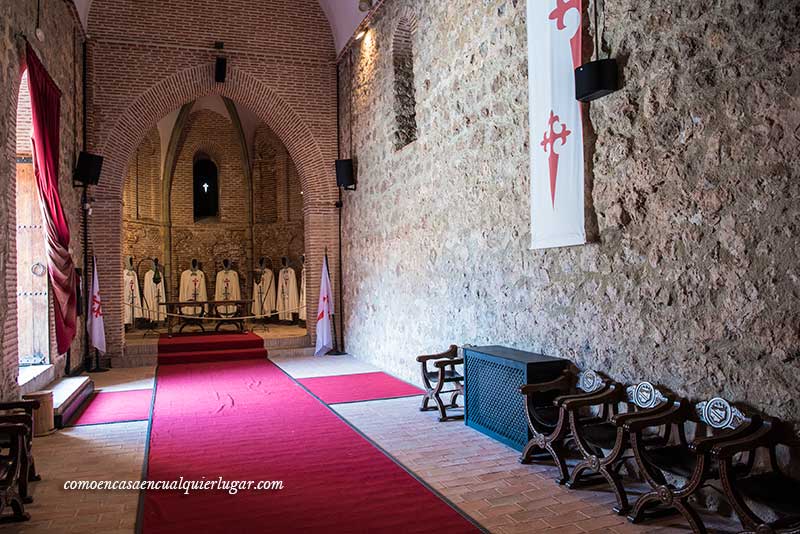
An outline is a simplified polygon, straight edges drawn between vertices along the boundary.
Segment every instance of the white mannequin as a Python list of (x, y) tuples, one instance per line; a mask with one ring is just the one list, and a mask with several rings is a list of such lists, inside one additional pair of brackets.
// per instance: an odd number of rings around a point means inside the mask
[(284, 257), (282, 259), (284, 267), (280, 272), (278, 276), (278, 283), (276, 305), (279, 320), (284, 321), (292, 321), (292, 312), (295, 312), (299, 301), (297, 287), (297, 279), (294, 269), (288, 266), (288, 258)]
[(260, 318), (268, 314), (275, 309), (276, 291), (275, 276), (271, 268), (267, 267), (266, 258), (262, 257), (259, 262), (259, 268), (257, 272), (261, 275), (258, 284), (254, 280), (253, 297), (253, 303), (251, 309), (252, 314)]
[(141, 298), (138, 280), (138, 276), (133, 265), (133, 258), (129, 256), (123, 275), (123, 296), (124, 324), (133, 324), (135, 318), (139, 318), (143, 317), (143, 311), (141, 305)]
[[(165, 278), (162, 270), (158, 263), (158, 259), (153, 259), (153, 268), (146, 273), (144, 281), (144, 288), (145, 306), (146, 310), (145, 315), (150, 321), (160, 322), (166, 320), (166, 307), (162, 304), (166, 299), (166, 293), (164, 281)], [(159, 273), (159, 279), (157, 284), (155, 275), (157, 270)]]
[(302, 321), (306, 321), (306, 279), (305, 260), (305, 256), (301, 255), (302, 266), (300, 279), (301, 279), (300, 285), (299, 304), (299, 319)]
[[(181, 302), (195, 301), (200, 302), (204, 302), (208, 301), (205, 277), (204, 273), (199, 269), (197, 260), (193, 258), (191, 268), (184, 271), (181, 275), (179, 298)], [(185, 306), (181, 308), (181, 313), (185, 315), (200, 315), (203, 309), (201, 306)]]
[[(223, 262), (223, 270), (218, 272), (216, 276), (215, 291), (215, 300), (219, 301), (230, 300), (240, 300), (241, 296), (238, 273), (231, 269), (231, 265), (230, 260), (226, 259)], [(237, 305), (224, 305), (216, 307), (218, 312), (223, 315), (231, 315), (235, 313), (237, 309)]]

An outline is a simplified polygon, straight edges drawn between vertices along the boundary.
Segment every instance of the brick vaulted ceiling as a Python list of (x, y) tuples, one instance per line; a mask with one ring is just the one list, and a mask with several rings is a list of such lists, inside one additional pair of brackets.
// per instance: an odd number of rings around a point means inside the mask
[[(333, 35), (337, 51), (338, 53), (344, 47), (351, 36), (366, 14), (358, 11), (358, 0), (318, 0), (329, 21)], [(75, 4), (83, 25), (86, 29), (88, 20), (89, 11), (91, 7), (92, 0), (72, 0)]]

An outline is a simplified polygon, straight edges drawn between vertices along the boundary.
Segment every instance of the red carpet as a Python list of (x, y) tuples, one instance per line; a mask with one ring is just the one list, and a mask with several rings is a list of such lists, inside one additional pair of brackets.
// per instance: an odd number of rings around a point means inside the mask
[(148, 420), (149, 416), (153, 393), (152, 389), (135, 390), (108, 392), (99, 392), (93, 395), (85, 408), (71, 424), (71, 426), (76, 426)]
[(283, 480), (284, 489), (277, 491), (244, 490), (233, 496), (221, 490), (205, 491), (195, 490), (185, 496), (181, 490), (146, 490), (143, 501), (142, 529), (145, 534), (166, 533), (221, 533), (302, 532), (331, 534), (348, 533), (455, 533), (478, 532), (477, 528), (405, 471), (267, 360), (166, 366), (159, 367), (150, 437), (147, 479), (152, 480), (218, 480)]
[(267, 355), (263, 339), (252, 333), (232, 333), (228, 334), (177, 334), (170, 338), (162, 333), (158, 345), (158, 361), (159, 365), (254, 359), (266, 359)]
[(329, 376), (298, 379), (305, 387), (324, 402), (328, 404), (373, 400), (420, 395), (424, 393), (422, 390), (387, 374), (382, 372), (365, 373), (335, 376)]

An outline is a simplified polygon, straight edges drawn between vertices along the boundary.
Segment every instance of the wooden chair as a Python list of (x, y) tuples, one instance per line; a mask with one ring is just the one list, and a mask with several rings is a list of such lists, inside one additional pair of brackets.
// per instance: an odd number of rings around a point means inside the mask
[[(720, 480), (727, 499), (735, 511), (744, 529), (743, 534), (800, 534), (800, 481), (791, 478), (782, 472), (777, 460), (777, 448), (778, 444), (796, 445), (789, 430), (772, 418), (765, 418), (760, 427), (752, 434), (717, 445), (712, 450), (712, 454), (719, 463)], [(747, 454), (747, 465), (752, 466), (755, 462), (756, 452), (761, 449), (766, 449), (769, 454), (769, 470), (755, 474), (749, 468), (746, 473), (736, 469), (733, 458), (739, 454)], [(778, 518), (772, 522), (760, 517), (749, 503), (752, 502), (768, 507)]]
[[(422, 400), (420, 411), (426, 411), (438, 408), (440, 414), (439, 421), (456, 420), (465, 418), (463, 414), (447, 416), (447, 408), (457, 408), (457, 397), (464, 394), (463, 385), (463, 377), (456, 372), (455, 366), (463, 363), (463, 359), (458, 357), (458, 349), (457, 345), (451, 345), (447, 351), (438, 354), (417, 356), (416, 361), (421, 364), (422, 378), (426, 391)], [(451, 393), (450, 402), (446, 405), (439, 396), (444, 393)], [(453, 389), (444, 391), (445, 384), (451, 384)], [(428, 407), (430, 399), (436, 403), (436, 407)], [(429, 370), (428, 365), (431, 361), (436, 370)]]
[[(667, 408), (672, 401), (649, 382), (642, 382), (623, 389), (615, 384), (611, 384), (605, 393), (570, 403), (568, 406), (571, 430), (583, 459), (573, 470), (567, 486), (573, 488), (584, 482), (595, 482), (599, 477), (585, 478), (586, 474), (600, 475), (612, 488), (617, 501), (614, 511), (619, 514), (627, 513), (630, 507), (620, 472), (625, 460), (632, 457), (629, 435), (624, 423), (645, 416), (656, 415)], [(640, 440), (640, 447), (663, 446), (669, 442), (671, 427), (667, 427), (663, 433), (649, 434)], [(599, 422), (591, 423), (582, 423), (578, 415), (578, 410), (590, 406), (600, 407), (606, 417)], [(625, 401), (628, 411), (621, 414), (617, 413), (618, 405), (621, 401)]]
[[(0, 424), (19, 425), (25, 428), (22, 452), (19, 459), (22, 476), (19, 479), (19, 495), (25, 503), (32, 503), (28, 490), (28, 482), (42, 479), (37, 473), (32, 449), (34, 428), (33, 424), (33, 410), (38, 409), (40, 404), (38, 400), (21, 400), (0, 403)], [(5, 434), (0, 434), (0, 446), (8, 447), (15, 438)]]
[[(26, 479), (25, 474), (24, 459), (26, 455), (26, 440), (30, 429), (25, 424), (0, 422), (0, 447), (8, 453), (0, 453), (0, 523), (26, 521), (30, 519), (30, 515), (25, 510), (24, 505), (25, 499), (22, 494), (21, 483)], [(12, 510), (11, 515), (3, 514), (9, 506)]]
[[(621, 423), (630, 435), (631, 446), (643, 477), (652, 489), (639, 497), (628, 517), (630, 521), (636, 523), (644, 520), (647, 510), (660, 505), (662, 509), (659, 513), (677, 511), (683, 515), (694, 532), (700, 534), (706, 534), (705, 524), (688, 500), (708, 481), (719, 479), (719, 471), (711, 452), (715, 446), (749, 435), (761, 425), (757, 417), (749, 417), (722, 398), (716, 397), (693, 406), (683, 400), (673, 400), (667, 408), (649, 416), (644, 416)], [(646, 430), (665, 426), (678, 424), (679, 443), (650, 448), (644, 447)], [(696, 422), (698, 434), (702, 427), (709, 431), (710, 435), (696, 438), (690, 442), (686, 441), (685, 426), (690, 422)], [(665, 472), (686, 480), (680, 488), (666, 480)], [(751, 466), (736, 466), (737, 471), (743, 467), (746, 471)]]
[[(551, 457), (559, 470), (559, 477), (555, 480), (560, 484), (565, 484), (570, 477), (566, 463), (567, 452), (567, 442), (571, 440), (569, 417), (569, 409), (576, 402), (599, 395), (603, 395), (612, 383), (600, 374), (592, 370), (577, 373), (567, 370), (557, 379), (548, 382), (527, 384), (520, 387), (520, 391), (526, 398), (525, 406), (527, 422), (532, 436), (520, 457), (520, 462), (526, 464), (547, 455)], [(598, 421), (597, 417), (590, 416), (579, 419), (586, 423)]]

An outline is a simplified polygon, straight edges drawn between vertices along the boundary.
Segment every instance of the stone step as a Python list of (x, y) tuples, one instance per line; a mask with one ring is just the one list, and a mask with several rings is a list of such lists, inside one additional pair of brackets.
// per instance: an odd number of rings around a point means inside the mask
[(268, 353), (269, 357), (284, 358), (292, 358), (296, 357), (298, 358), (314, 356), (315, 347), (308, 347), (286, 348), (276, 348), (268, 349)]
[(310, 340), (308, 335), (304, 336), (299, 336), (280, 338), (266, 338), (264, 341), (264, 345), (270, 352), (274, 349), (296, 349), (310, 347)]
[(53, 391), (54, 401), (54, 411), (55, 427), (62, 428), (69, 423), (70, 419), (78, 412), (94, 391), (94, 382), (89, 376), (76, 376), (74, 377), (63, 377), (52, 384), (47, 388)]

